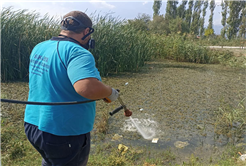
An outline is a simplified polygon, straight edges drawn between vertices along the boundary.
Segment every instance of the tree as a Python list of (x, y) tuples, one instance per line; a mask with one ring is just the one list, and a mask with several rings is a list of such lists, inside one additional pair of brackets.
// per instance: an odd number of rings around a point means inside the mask
[(150, 15), (144, 14), (138, 14), (137, 18), (136, 18), (133, 20), (128, 20), (129, 25), (133, 26), (135, 29), (143, 31), (148, 29), (148, 25), (151, 19)]
[(189, 32), (189, 28), (186, 22), (182, 20), (183, 19), (178, 17), (175, 19), (173, 19), (169, 21), (169, 29), (171, 33), (179, 33), (184, 34), (182, 33), (187, 33)]
[(221, 34), (222, 38), (225, 38), (226, 28), (226, 21), (227, 17), (228, 5), (228, 1), (224, 1), (226, 0), (222, 1), (221, 5), (222, 7), (222, 13), (221, 11), (222, 15), (222, 18), (221, 23), (223, 27), (221, 30)]
[(205, 34), (203, 34), (207, 37), (211, 37), (210, 36), (214, 35), (214, 30), (212, 29), (207, 28), (205, 31)]
[(160, 0), (154, 0), (153, 9), (154, 10), (153, 17), (157, 15), (159, 15), (160, 9), (162, 5), (162, 1)]
[(211, 13), (209, 19), (209, 23), (207, 29), (213, 29), (213, 20), (214, 10), (216, 6), (215, 4), (215, 0), (211, 0), (210, 3), (210, 9)]
[(188, 2), (189, 6), (189, 7), (186, 12), (185, 19), (189, 27), (190, 27), (191, 23), (192, 13), (193, 4), (193, 0), (189, 0), (189, 4)]
[(185, 15), (186, 5), (188, 1), (186, 0), (182, 0), (182, 1), (181, 5), (177, 8), (177, 16), (182, 19), (186, 18), (185, 17)]
[(241, 21), (242, 17), (240, 17), (240, 13), (242, 12), (243, 6), (245, 2), (241, 1), (230, 1), (229, 3), (229, 7), (230, 11), (229, 12), (229, 16), (227, 20), (228, 27), (227, 32), (227, 37), (230, 39), (235, 38), (239, 30), (239, 28)]
[(243, 39), (246, 39), (246, 5), (245, 4), (243, 5), (244, 7), (241, 14), (241, 25), (239, 27), (239, 37), (243, 37)]
[(200, 19), (201, 9), (202, 1), (198, 0), (195, 2), (195, 3), (193, 11), (192, 20), (191, 24), (190, 31), (191, 32), (197, 35), (199, 34), (200, 23)]
[(200, 36), (202, 36), (204, 32), (204, 25), (205, 21), (206, 11), (208, 7), (208, 0), (206, 0), (205, 2), (204, 0), (203, 6), (202, 19), (200, 19), (200, 28), (201, 26), (200, 31)]
[(165, 18), (168, 19), (175, 19), (177, 15), (177, 7), (178, 1), (176, 1), (168, 0), (167, 2), (166, 11)]
[(154, 33), (161, 34), (166, 34), (166, 35), (170, 33), (169, 27), (168, 24), (169, 26), (169, 21), (166, 19), (165, 19), (163, 15), (157, 15), (153, 17), (153, 19), (148, 25), (149, 30)]

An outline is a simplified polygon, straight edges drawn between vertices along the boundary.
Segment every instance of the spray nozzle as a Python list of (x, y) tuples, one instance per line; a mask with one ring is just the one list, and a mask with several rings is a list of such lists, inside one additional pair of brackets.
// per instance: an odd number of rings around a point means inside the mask
[[(125, 113), (124, 112), (125, 116), (129, 117), (133, 114), (132, 113), (128, 108), (127, 110), (126, 106), (120, 97), (119, 95), (118, 100), (120, 102), (121, 106), (117, 108), (108, 114), (112, 115), (111, 116), (123, 109), (124, 109)], [(119, 92), (118, 88), (117, 91)]]

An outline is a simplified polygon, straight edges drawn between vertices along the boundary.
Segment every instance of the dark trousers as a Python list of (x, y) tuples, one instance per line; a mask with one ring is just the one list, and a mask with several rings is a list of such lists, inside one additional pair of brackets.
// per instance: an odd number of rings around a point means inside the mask
[(39, 130), (37, 126), (30, 124), (25, 122), (24, 124), (26, 136), (35, 149), (40, 153), (43, 158), (42, 162), (42, 166), (86, 166), (86, 165), (88, 161), (90, 149), (90, 132), (88, 133), (76, 136), (58, 136), (45, 132)]

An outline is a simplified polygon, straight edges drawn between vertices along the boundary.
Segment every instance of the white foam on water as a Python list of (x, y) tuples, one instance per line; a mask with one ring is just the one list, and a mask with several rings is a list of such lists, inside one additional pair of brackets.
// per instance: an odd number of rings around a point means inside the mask
[(142, 119), (134, 118), (130, 117), (129, 119), (124, 122), (126, 122), (123, 128), (122, 129), (123, 131), (127, 131), (136, 132), (136, 131), (140, 133), (144, 139), (148, 139), (148, 140), (153, 138), (156, 134), (156, 130), (157, 124), (155, 121), (148, 119)]

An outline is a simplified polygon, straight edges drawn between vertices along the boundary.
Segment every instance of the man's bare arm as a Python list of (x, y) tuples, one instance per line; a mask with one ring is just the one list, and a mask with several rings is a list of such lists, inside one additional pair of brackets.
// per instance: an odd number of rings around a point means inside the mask
[(77, 93), (84, 97), (92, 100), (101, 99), (105, 98), (111, 95), (112, 91), (112, 89), (111, 87), (104, 84), (97, 79), (95, 78), (88, 78), (77, 81), (73, 86)]

